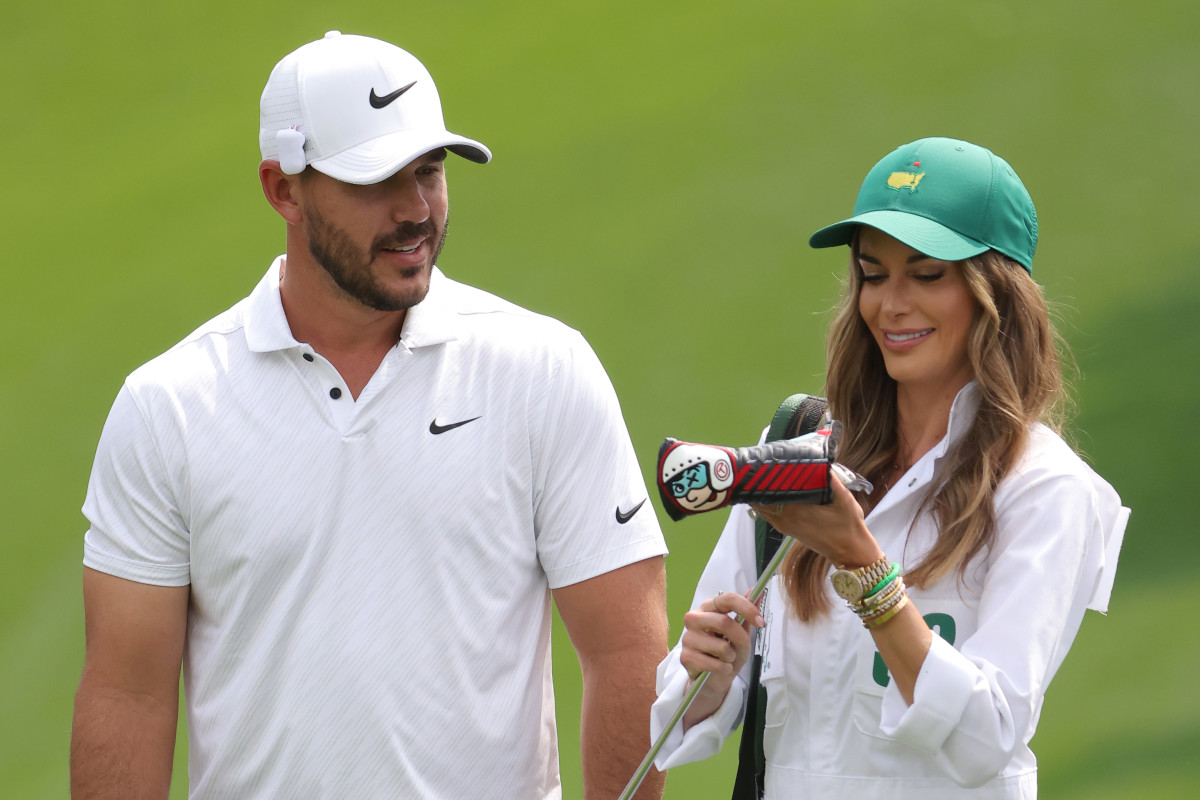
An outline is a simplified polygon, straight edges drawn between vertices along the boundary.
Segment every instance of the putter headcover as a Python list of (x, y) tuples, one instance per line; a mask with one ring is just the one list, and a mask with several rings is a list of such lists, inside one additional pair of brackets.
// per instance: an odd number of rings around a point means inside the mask
[(836, 476), (834, 471), (840, 425), (836, 420), (820, 430), (799, 437), (739, 448), (685, 442), (670, 438), (665, 439), (659, 451), (657, 481), (663, 506), (671, 518), (677, 521), (689, 515), (715, 510), (731, 504), (751, 502), (765, 504), (789, 503), (828, 504), (833, 500), (830, 482)]

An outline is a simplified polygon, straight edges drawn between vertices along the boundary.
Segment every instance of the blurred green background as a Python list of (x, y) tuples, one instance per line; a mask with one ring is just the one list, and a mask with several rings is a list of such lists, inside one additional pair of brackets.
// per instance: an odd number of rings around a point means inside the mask
[[(446, 272), (583, 330), (611, 373), (647, 476), (664, 435), (736, 445), (753, 442), (781, 398), (822, 388), (822, 332), (844, 268), (845, 252), (808, 250), (807, 233), (848, 213), (865, 170), (893, 146), (927, 135), (950, 135), (986, 145), (1014, 164), (1037, 202), (1043, 238), (1034, 266), (1079, 363), (1077, 437), (1080, 448), (1133, 510), (1109, 617), (1090, 615), (1048, 698), (1037, 737), (1043, 796), (1055, 798), (1193, 797), (1200, 782), (1199, 638), (1192, 605), (1200, 544), (1186, 499), (1198, 452), (1195, 308), (1200, 301), (1199, 12), (1192, 2), (897, 3), (693, 2), (318, 3), (178, 2), (96, 4), (72, 0), (61, 4), (8, 3), (0, 30), (3, 265), (0, 340), (9, 342), (0, 385), (0, 797), (65, 798), (72, 698), (82, 662), (81, 502), (102, 422), (125, 374), (249, 292), (283, 244), (283, 226), (262, 198), (257, 179), (257, 99), (271, 67), (284, 53), (332, 28), (390, 39), (420, 56), (439, 82), (450, 129), (483, 140), (497, 156), (487, 168), (451, 161), (452, 232), (441, 262)], [(722, 521), (719, 514), (671, 524), (660, 512), (668, 542), (672, 640)], [(563, 630), (555, 630), (564, 793), (579, 797), (578, 668)], [(733, 779), (735, 740), (720, 757), (671, 772), (668, 799), (723, 797)], [(173, 797), (185, 797), (185, 743), (181, 743)]]

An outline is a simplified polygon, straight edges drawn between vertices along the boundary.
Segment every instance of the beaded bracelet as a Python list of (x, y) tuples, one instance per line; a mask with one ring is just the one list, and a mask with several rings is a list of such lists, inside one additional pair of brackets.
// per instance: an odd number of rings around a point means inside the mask
[(869, 599), (894, 580), (900, 575), (900, 564), (892, 561), (891, 568), (885, 577), (876, 584), (867, 592), (864, 595), (861, 602), (866, 605)]
[(908, 594), (902, 590), (897, 592), (885, 602), (865, 613), (860, 614), (860, 619), (865, 622), (869, 622), (881, 616), (903, 600)]
[(871, 597), (870, 601), (851, 605), (852, 609), (861, 617), (871, 615), (887, 605), (896, 598), (898, 594), (906, 590), (902, 579), (898, 576), (882, 590)]
[(909, 600), (907, 593), (900, 595), (900, 599), (884, 612), (869, 619), (863, 619), (863, 626), (868, 629), (875, 629), (883, 625), (895, 616), (908, 604)]
[(890, 588), (885, 596), (881, 597), (880, 601), (870, 606), (854, 608), (860, 618), (865, 620), (873, 618), (884, 612), (890, 608), (902, 598), (906, 594), (906, 590), (902, 583), (898, 583)]
[(902, 576), (896, 574), (892, 579), (868, 596), (857, 602), (849, 602), (850, 607), (861, 615), (879, 606), (899, 588), (903, 588), (904, 584)]

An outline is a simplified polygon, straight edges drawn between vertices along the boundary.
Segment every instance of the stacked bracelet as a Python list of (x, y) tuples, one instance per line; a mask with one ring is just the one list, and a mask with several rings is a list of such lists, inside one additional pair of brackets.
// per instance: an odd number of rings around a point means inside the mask
[(893, 586), (889, 587), (880, 593), (878, 602), (867, 604), (854, 608), (865, 628), (872, 629), (880, 626), (901, 610), (908, 601), (908, 596), (902, 578), (897, 577)]
[(877, 614), (868, 618), (863, 618), (863, 624), (865, 628), (870, 629), (878, 628), (895, 616), (908, 604), (909, 600), (907, 593), (903, 591), (900, 592), (899, 599), (888, 608), (881, 611)]
[(871, 629), (881, 626), (902, 610), (909, 602), (899, 563), (890, 562), (885, 556), (862, 568), (839, 567), (832, 574), (830, 579), (835, 591), (862, 620), (864, 627)]
[(879, 627), (901, 611), (908, 602), (907, 592), (898, 564), (893, 564), (887, 576), (872, 588), (870, 592), (859, 602), (847, 604), (859, 617), (865, 628), (872, 629)]
[(851, 604), (851, 608), (862, 617), (890, 607), (892, 603), (898, 601), (899, 597), (906, 590), (902, 579), (897, 575), (880, 590), (865, 598), (861, 603)]

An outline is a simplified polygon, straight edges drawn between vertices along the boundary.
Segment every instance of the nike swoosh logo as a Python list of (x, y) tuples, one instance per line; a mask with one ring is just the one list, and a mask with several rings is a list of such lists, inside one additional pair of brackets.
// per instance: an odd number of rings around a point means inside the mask
[(460, 421), (444, 425), (438, 424), (436, 418), (430, 423), (429, 430), (431, 434), (438, 435), (462, 426), (481, 418), (478, 416), (473, 418)]
[(369, 98), (370, 105), (374, 108), (381, 109), (385, 107), (398, 98), (413, 86), (416, 82), (416, 80), (403, 87), (381, 97), (377, 94), (372, 86)]
[(616, 521), (620, 524), (625, 524), (639, 511), (646, 501), (644, 498), (640, 503), (639, 503), (628, 512), (622, 512), (618, 505), (616, 509)]

